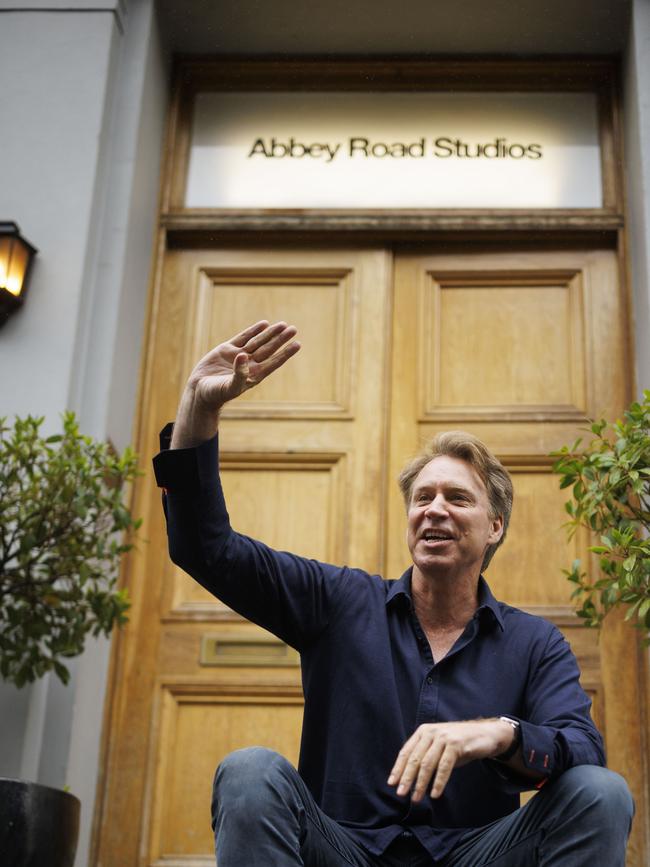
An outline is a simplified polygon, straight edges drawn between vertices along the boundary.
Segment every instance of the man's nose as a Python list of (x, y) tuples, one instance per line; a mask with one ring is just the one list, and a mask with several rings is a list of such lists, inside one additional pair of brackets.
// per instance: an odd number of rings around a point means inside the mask
[(448, 510), (448, 505), (445, 498), (441, 493), (432, 498), (426, 509), (426, 514), (436, 515), (447, 514)]

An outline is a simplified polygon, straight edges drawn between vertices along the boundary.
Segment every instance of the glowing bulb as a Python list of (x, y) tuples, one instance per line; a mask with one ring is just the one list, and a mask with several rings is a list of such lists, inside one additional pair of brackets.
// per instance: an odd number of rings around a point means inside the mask
[(21, 289), (21, 281), (16, 277), (10, 276), (6, 281), (5, 288), (12, 294), (16, 297), (20, 295)]

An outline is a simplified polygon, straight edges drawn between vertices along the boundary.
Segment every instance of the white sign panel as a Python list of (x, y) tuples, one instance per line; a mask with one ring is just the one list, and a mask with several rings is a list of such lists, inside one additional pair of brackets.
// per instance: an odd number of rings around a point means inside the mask
[(603, 206), (596, 96), (586, 93), (270, 93), (207, 93), (196, 96), (185, 202), (187, 208), (596, 208)]

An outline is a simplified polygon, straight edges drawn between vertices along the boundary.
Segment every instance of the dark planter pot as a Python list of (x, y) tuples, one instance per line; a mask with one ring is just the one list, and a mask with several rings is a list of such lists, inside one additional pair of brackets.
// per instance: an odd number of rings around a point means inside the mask
[(0, 778), (0, 866), (5, 867), (73, 867), (77, 844), (79, 826), (80, 802), (76, 797), (66, 792), (43, 785), (12, 779)]

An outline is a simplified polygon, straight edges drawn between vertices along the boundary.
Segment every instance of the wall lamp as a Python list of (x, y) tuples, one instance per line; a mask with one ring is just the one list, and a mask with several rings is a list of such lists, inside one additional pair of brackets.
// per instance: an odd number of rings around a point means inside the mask
[(11, 314), (22, 305), (27, 290), (29, 274), (33, 258), (37, 251), (29, 242), (20, 235), (19, 227), (13, 222), (0, 222), (0, 325), (4, 324)]

